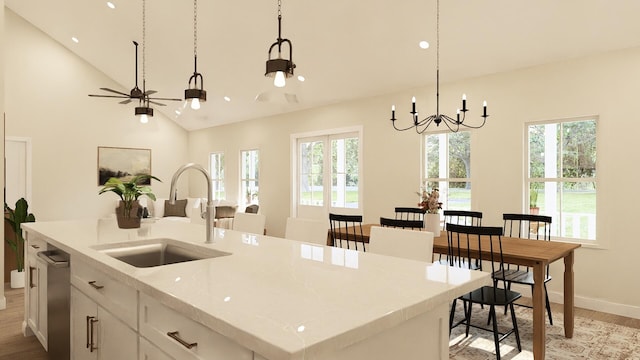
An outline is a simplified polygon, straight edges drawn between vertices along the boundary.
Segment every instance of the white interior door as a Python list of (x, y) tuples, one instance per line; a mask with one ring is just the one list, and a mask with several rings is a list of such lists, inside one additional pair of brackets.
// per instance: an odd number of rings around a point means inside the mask
[(5, 202), (13, 209), (17, 200), (23, 197), (31, 204), (31, 138), (7, 137), (5, 140)]

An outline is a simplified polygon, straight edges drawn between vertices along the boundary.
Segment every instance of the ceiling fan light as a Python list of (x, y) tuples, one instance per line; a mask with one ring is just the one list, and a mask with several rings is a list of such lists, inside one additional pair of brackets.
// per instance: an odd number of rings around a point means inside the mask
[(135, 107), (135, 115), (138, 116), (146, 116), (153, 117), (154, 112), (153, 109), (154, 108), (143, 106), (141, 107)]
[(184, 95), (186, 101), (189, 102), (192, 109), (197, 110), (200, 108), (200, 102), (206, 101), (206, 91), (201, 89), (194, 88), (190, 88), (185, 90)]

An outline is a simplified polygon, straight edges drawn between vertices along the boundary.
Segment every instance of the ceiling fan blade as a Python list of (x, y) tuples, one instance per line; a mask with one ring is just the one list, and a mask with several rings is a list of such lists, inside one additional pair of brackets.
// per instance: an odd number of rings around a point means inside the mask
[(99, 88), (102, 90), (111, 92), (115, 93), (129, 97), (129, 94), (128, 94), (118, 91), (108, 88)]
[(133, 100), (129, 99), (126, 99), (128, 100), (124, 100), (120, 102), (118, 103), (120, 104), (127, 104), (131, 102)]
[(106, 95), (100, 95), (92, 94), (88, 94), (88, 96), (93, 97), (113, 98), (129, 98), (129, 96), (128, 95), (124, 96)]
[(150, 95), (158, 92), (155, 90), (148, 90), (143, 94), (146, 95)]
[(160, 106), (166, 106), (166, 104), (161, 103), (153, 101), (149, 101), (149, 103), (154, 104)]
[(157, 98), (151, 97), (148, 99), (155, 100), (172, 101), (183, 101), (183, 99), (173, 98)]

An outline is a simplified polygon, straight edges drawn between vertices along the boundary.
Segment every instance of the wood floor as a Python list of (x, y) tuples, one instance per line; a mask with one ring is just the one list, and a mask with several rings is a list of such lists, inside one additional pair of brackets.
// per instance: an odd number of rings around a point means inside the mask
[[(5, 283), (5, 294), (7, 301), (7, 309), (0, 311), (0, 360), (43, 360), (48, 359), (47, 354), (44, 350), (39, 342), (34, 336), (24, 337), (21, 328), (23, 320), (24, 308), (24, 296), (23, 289), (12, 289)], [(575, 308), (575, 315), (600, 321), (612, 323), (633, 328), (640, 329), (640, 319), (629, 318), (580, 308)], [(562, 304), (552, 304), (552, 309), (554, 316), (561, 316), (563, 309)]]
[(35, 336), (24, 337), (22, 333), (22, 324), (24, 316), (24, 289), (12, 289), (5, 283), (5, 295), (7, 302), (7, 308), (4, 310), (0, 310), (0, 360), (43, 360), (48, 359), (47, 354), (40, 343)]

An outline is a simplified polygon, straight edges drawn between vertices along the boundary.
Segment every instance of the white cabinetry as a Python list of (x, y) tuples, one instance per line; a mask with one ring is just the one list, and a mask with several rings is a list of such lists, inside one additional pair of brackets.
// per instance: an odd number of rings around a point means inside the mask
[(47, 349), (47, 267), (46, 263), (37, 256), (38, 252), (47, 250), (47, 243), (38, 239), (33, 239), (28, 237), (25, 245), (26, 253), (26, 282), (27, 288), (25, 292), (25, 315), (28, 328), (34, 333), (45, 349)]
[(71, 345), (72, 359), (76, 360), (93, 359), (136, 359), (138, 355), (137, 316), (137, 291), (96, 270), (82, 263), (72, 261), (71, 280)]
[(165, 306), (146, 294), (140, 293), (140, 335), (144, 337), (175, 359), (240, 360), (253, 360), (253, 352), (248, 349), (204, 326)]

